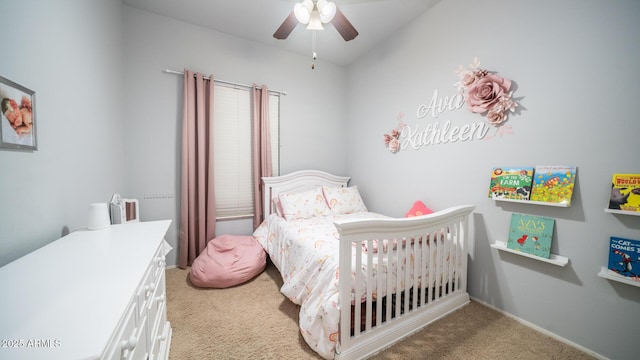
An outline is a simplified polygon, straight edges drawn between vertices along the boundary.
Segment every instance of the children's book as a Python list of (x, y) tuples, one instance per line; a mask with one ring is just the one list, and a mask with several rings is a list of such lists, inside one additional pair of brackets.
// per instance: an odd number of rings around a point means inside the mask
[(577, 168), (574, 166), (536, 166), (534, 172), (533, 182), (530, 199), (532, 201), (545, 202), (570, 205), (576, 178), (576, 172)]
[(610, 239), (610, 244), (608, 269), (624, 276), (640, 281), (640, 241), (611, 236)]
[(489, 198), (498, 199), (505, 199), (528, 200), (530, 195), (533, 175), (533, 167), (497, 167), (492, 169), (489, 191)]
[(507, 248), (549, 259), (551, 252), (551, 246), (555, 219), (547, 217), (533, 215), (513, 213), (511, 220), (507, 244)]
[(611, 192), (609, 204), (609, 209), (629, 211), (637, 212), (640, 211), (640, 174), (613, 174)]

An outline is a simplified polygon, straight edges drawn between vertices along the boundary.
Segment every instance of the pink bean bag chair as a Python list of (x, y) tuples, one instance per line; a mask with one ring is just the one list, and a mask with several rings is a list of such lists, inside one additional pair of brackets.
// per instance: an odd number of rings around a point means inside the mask
[(261, 273), (266, 268), (266, 252), (253, 236), (222, 235), (209, 241), (205, 250), (194, 260), (190, 272), (190, 279), (195, 286), (213, 288), (226, 288), (246, 282)]

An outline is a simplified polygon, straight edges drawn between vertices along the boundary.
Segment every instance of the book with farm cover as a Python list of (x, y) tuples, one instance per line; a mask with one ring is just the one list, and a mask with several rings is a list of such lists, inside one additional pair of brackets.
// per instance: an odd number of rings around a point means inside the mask
[(536, 166), (534, 172), (533, 182), (530, 199), (531, 201), (535, 201), (562, 204), (570, 206), (575, 183), (577, 167), (573, 166), (554, 165), (552, 166)]
[(640, 241), (618, 237), (611, 236), (610, 240), (608, 269), (621, 275), (632, 278), (634, 280), (640, 281)]
[(640, 212), (640, 174), (619, 174), (613, 174), (611, 191), (609, 204), (608, 208), (614, 210), (619, 210), (636, 212)]
[(528, 200), (530, 195), (533, 176), (534, 167), (497, 167), (492, 169), (489, 190), (489, 198), (496, 199), (505, 199)]
[(547, 217), (525, 214), (512, 213), (508, 239), (507, 244), (507, 248), (518, 251), (546, 258), (550, 258), (551, 252), (551, 246), (555, 219)]

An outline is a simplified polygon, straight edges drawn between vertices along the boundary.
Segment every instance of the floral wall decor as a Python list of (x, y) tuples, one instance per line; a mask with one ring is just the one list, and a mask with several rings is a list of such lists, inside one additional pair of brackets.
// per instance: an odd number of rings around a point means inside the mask
[(464, 92), (465, 100), (470, 111), (484, 115), (488, 123), (495, 126), (500, 126), (506, 121), (509, 112), (514, 112), (518, 104), (512, 97), (512, 81), (480, 68), (480, 63), (476, 57), (472, 64), (468, 64), (468, 69), (464, 68), (460, 65), (457, 71), (460, 80), (455, 84), (460, 92)]
[(399, 136), (405, 125), (402, 119), (404, 115), (401, 111), (397, 117), (399, 124), (394, 130), (393, 128), (390, 134), (384, 134), (384, 140), (385, 144), (391, 152), (396, 153), (400, 148)]
[(435, 120), (445, 111), (451, 111), (463, 108), (465, 104), (469, 111), (484, 116), (483, 121), (459, 126), (453, 126), (449, 120), (442, 122), (436, 121), (429, 123), (421, 130), (417, 124), (413, 129), (402, 121), (404, 114), (400, 112), (397, 118), (399, 123), (397, 127), (384, 135), (385, 146), (393, 153), (409, 148), (418, 149), (426, 146), (475, 140), (489, 140), (498, 136), (513, 134), (512, 127), (506, 124), (510, 113), (515, 113), (520, 104), (513, 97), (513, 83), (510, 79), (500, 76), (493, 72), (480, 68), (480, 61), (476, 58), (467, 68), (460, 66), (456, 71), (459, 81), (454, 84), (458, 91), (455, 95), (442, 97), (436, 88), (429, 103), (419, 105), (415, 115), (419, 119), (430, 116)]

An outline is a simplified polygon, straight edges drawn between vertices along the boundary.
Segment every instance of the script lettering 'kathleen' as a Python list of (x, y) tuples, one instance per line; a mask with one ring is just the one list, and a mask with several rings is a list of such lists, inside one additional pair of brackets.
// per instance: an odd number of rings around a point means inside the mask
[(448, 119), (441, 127), (439, 122), (427, 124), (426, 129), (420, 130), (418, 125), (413, 129), (409, 126), (405, 126), (400, 133), (401, 145), (401, 149), (405, 150), (410, 147), (416, 150), (425, 146), (450, 143), (484, 138), (490, 128), (483, 122), (468, 124), (461, 126), (451, 126), (451, 123)]

